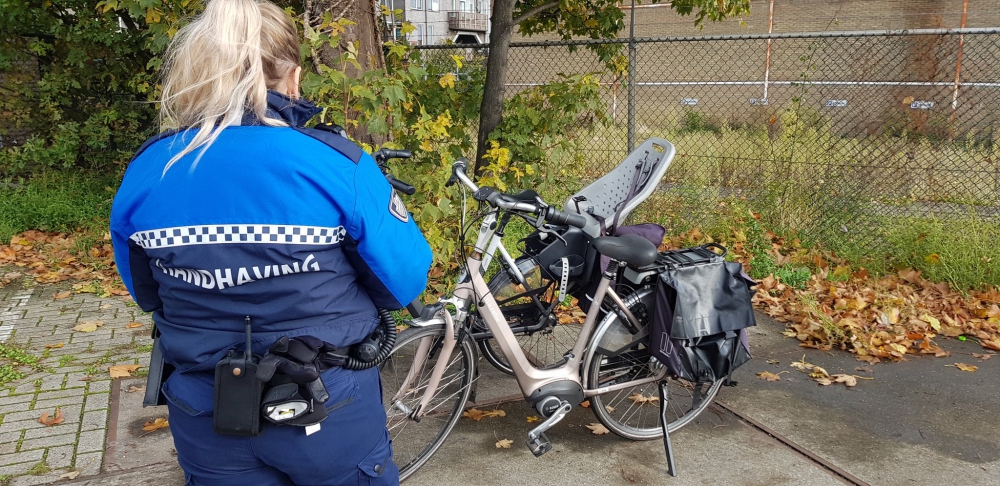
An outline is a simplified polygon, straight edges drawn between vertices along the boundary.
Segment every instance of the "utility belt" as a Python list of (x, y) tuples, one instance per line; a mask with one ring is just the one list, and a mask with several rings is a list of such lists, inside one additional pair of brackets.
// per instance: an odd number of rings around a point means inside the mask
[[(218, 362), (215, 369), (213, 426), (216, 433), (225, 435), (256, 436), (261, 434), (264, 423), (305, 427), (307, 435), (319, 429), (319, 424), (328, 417), (325, 405), (329, 395), (320, 375), (326, 370), (337, 367), (359, 370), (375, 366), (387, 357), (395, 341), (395, 325), (390, 313), (380, 309), (381, 325), (360, 343), (347, 347), (336, 347), (313, 336), (281, 337), (271, 345), (264, 356), (254, 355), (251, 350), (251, 317), (245, 319), (245, 349), (241, 352), (232, 350)], [(158, 336), (154, 335), (154, 343), (146, 394), (143, 405), (161, 405), (165, 403), (159, 389), (170, 370), (159, 355)]]

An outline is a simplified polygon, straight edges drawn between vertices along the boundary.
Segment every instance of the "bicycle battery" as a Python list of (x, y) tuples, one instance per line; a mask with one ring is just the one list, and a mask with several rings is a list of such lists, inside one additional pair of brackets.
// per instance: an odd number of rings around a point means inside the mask
[(260, 410), (262, 391), (262, 383), (257, 377), (258, 359), (252, 355), (251, 342), (250, 317), (246, 318), (246, 347), (242, 356), (231, 350), (216, 366), (214, 389), (214, 405), (213, 428), (217, 434), (243, 436), (258, 436), (262, 432)]

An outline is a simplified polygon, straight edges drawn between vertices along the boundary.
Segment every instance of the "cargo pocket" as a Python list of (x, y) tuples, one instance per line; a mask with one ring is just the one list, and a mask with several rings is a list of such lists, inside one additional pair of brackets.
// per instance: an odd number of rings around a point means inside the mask
[(162, 393), (169, 403), (193, 417), (204, 417), (213, 415), (214, 401), (214, 390), (211, 382), (207, 382), (203, 379), (179, 373), (173, 373), (162, 386)]
[(325, 407), (328, 414), (353, 402), (359, 387), (354, 371), (336, 367), (323, 372), (321, 376), (324, 385), (330, 396), (326, 402)]
[(392, 449), (388, 431), (384, 430), (382, 438), (376, 446), (358, 466), (359, 470), (359, 485), (385, 485), (398, 484), (398, 470), (392, 462)]

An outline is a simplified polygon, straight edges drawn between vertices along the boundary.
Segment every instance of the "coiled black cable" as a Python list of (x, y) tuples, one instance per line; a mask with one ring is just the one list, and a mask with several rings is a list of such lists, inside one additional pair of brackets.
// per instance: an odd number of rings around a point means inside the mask
[(378, 312), (380, 319), (380, 325), (382, 329), (382, 337), (380, 347), (375, 359), (368, 361), (364, 361), (349, 355), (343, 368), (354, 371), (369, 369), (382, 363), (391, 353), (396, 341), (397, 333), (394, 319), (390, 311), (379, 307)]

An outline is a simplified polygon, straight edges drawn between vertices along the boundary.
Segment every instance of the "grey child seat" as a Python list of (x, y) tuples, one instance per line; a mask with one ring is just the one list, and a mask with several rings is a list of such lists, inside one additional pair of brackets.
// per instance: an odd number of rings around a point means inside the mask
[(619, 224), (624, 222), (631, 211), (651, 195), (656, 189), (675, 154), (675, 146), (663, 139), (654, 137), (646, 140), (619, 165), (613, 170), (567, 199), (563, 211), (582, 215), (589, 221), (582, 230), (593, 237), (613, 235)]

